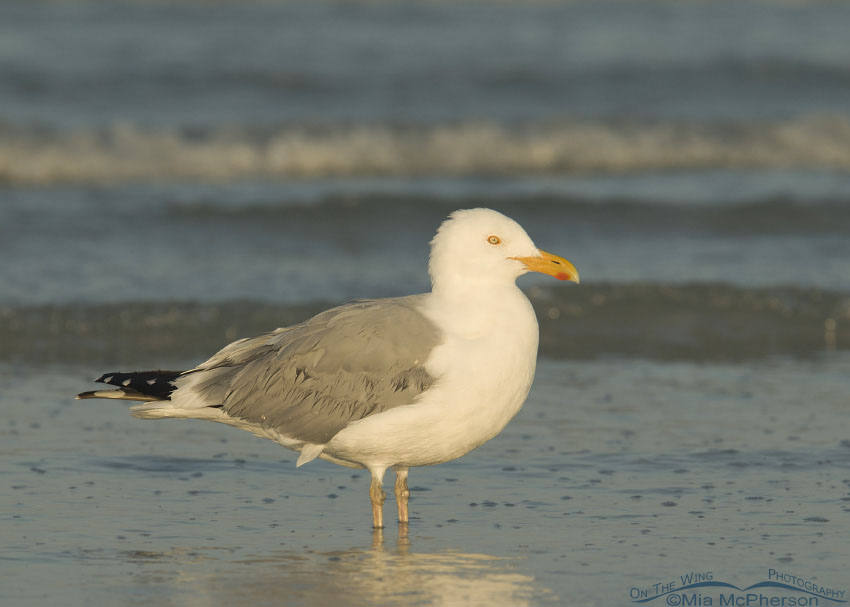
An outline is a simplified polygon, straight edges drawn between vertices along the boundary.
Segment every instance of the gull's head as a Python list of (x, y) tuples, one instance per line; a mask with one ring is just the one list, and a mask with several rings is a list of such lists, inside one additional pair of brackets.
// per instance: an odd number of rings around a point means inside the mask
[(529, 271), (547, 274), (559, 279), (579, 282), (578, 272), (572, 264), (565, 259), (538, 249), (522, 227), (517, 222), (491, 209), (479, 208), (454, 212), (440, 227), (432, 242), (429, 269), (433, 286), (437, 289), (441, 284), (457, 281), (467, 284), (479, 284), (483, 283), (502, 284), (513, 283), (517, 277)]

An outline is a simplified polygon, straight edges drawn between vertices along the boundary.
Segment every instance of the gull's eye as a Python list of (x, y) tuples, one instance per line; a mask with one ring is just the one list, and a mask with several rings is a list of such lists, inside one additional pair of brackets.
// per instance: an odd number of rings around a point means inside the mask
[(498, 236), (494, 235), (490, 235), (487, 240), (489, 244), (493, 245), (497, 245), (501, 244), (501, 240)]

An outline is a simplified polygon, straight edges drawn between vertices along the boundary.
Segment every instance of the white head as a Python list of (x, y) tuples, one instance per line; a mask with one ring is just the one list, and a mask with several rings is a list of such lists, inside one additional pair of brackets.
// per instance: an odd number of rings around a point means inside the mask
[(572, 264), (563, 258), (539, 250), (521, 226), (513, 220), (491, 209), (478, 208), (456, 211), (441, 225), (432, 241), (429, 268), (433, 289), (437, 290), (451, 285), (468, 286), (488, 284), (499, 285), (512, 285), (517, 277), (529, 271), (545, 273), (562, 280), (579, 281), (578, 273)]

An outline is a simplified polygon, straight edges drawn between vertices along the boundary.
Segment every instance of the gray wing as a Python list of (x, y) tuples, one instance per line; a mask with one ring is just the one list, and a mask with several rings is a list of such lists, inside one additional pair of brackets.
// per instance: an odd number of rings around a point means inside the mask
[(353, 421), (396, 407), (410, 404), (435, 381), (423, 366), (431, 351), (441, 340), (440, 330), (416, 309), (422, 295), (403, 298), (354, 302), (322, 313), (303, 323), (258, 337), (235, 342), (186, 375), (203, 374), (192, 381), (193, 391), (209, 406), (220, 406), (228, 415), (255, 423), (301, 441), (323, 444)]

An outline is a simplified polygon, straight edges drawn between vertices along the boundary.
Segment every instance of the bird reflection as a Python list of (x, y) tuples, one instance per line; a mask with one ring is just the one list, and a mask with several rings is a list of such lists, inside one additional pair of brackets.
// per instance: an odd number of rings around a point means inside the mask
[[(139, 565), (137, 581), (158, 597), (172, 592), (191, 599), (184, 604), (209, 606), (241, 604), (261, 605), (294, 603), (316, 605), (424, 605), (445, 606), (476, 605), (519, 607), (555, 599), (552, 593), (536, 584), (534, 577), (518, 571), (514, 559), (454, 550), (415, 552), (407, 525), (401, 525), (394, 540), (385, 537), (385, 530), (377, 529), (372, 532), (371, 546), (335, 551), (287, 550), (235, 560), (222, 559), (223, 549), (187, 549), (159, 554), (145, 552), (143, 558), (127, 554)], [(214, 556), (199, 560), (198, 556), (208, 550), (217, 550)]]

